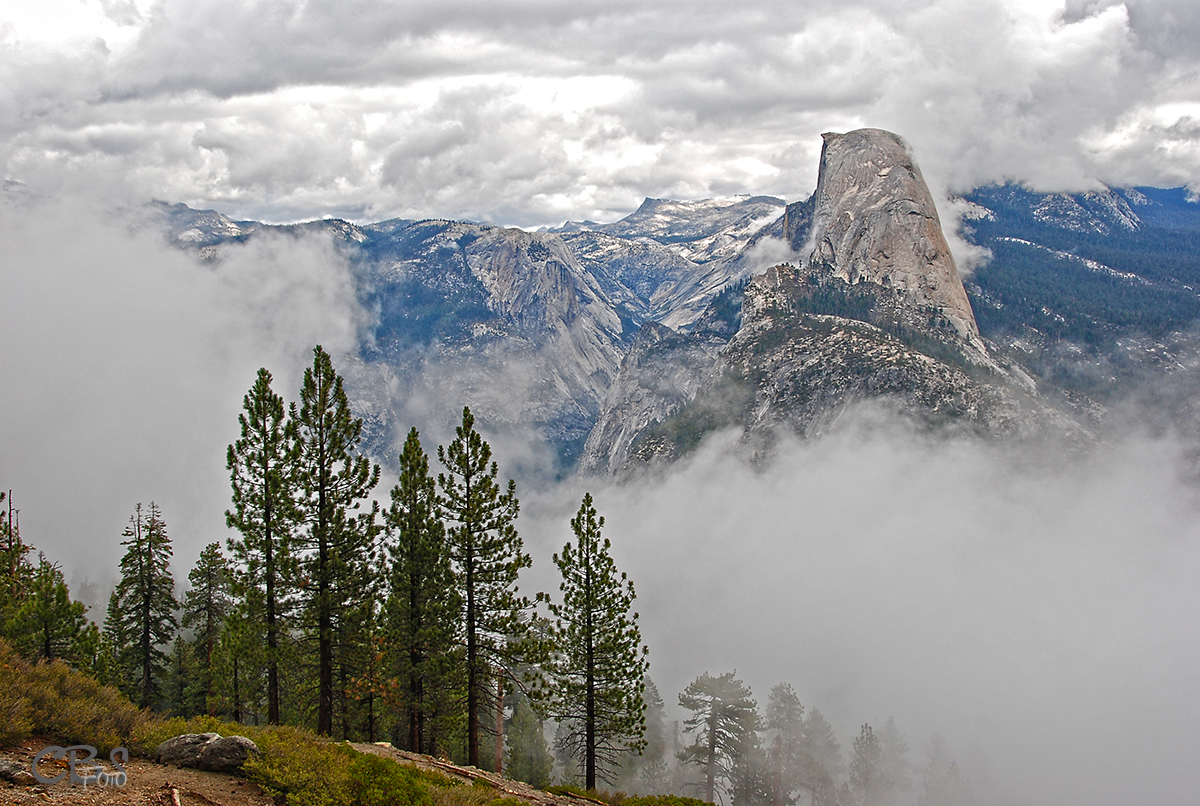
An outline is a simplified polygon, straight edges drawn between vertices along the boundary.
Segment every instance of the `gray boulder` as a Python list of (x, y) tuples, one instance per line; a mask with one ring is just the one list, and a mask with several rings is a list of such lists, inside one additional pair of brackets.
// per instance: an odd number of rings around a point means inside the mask
[(243, 736), (222, 737), (215, 733), (200, 734), (186, 734), (174, 737), (159, 745), (155, 753), (155, 760), (160, 763), (217, 772), (237, 772), (249, 758), (258, 756), (260, 752), (254, 742)]
[(9, 758), (0, 757), (0, 778), (21, 786), (31, 786), (37, 783), (29, 767), (14, 760)]

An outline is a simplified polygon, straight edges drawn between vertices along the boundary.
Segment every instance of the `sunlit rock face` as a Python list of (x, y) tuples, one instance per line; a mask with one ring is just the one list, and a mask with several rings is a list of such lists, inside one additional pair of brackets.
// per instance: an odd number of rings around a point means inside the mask
[(862, 129), (843, 134), (825, 133), (820, 166), (811, 238), (812, 252), (806, 257), (807, 267), (854, 284), (865, 282), (902, 292), (913, 314), (934, 310), (947, 319), (972, 352), (986, 355), (976, 321), (940, 223), (935, 203), (907, 143), (898, 135), (878, 129)]

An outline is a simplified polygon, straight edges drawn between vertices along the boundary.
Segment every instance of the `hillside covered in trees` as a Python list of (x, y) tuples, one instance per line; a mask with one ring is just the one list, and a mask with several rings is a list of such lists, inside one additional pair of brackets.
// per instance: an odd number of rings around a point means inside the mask
[[(7, 493), (0, 535), (5, 579), (0, 595), (0, 632), (29, 663), (68, 665), (157, 715), (216, 718), (246, 725), (292, 725), (332, 739), (390, 743), (397, 748), (497, 770), (536, 786), (603, 787), (644, 795), (676, 795), (744, 806), (799, 803), (880, 806), (905, 798), (931, 805), (969, 802), (970, 788), (945, 746), (935, 740), (918, 766), (894, 723), (863, 727), (844, 747), (819, 709), (802, 704), (790, 684), (776, 685), (762, 710), (737, 675), (701, 673), (676, 699), (686, 719), (677, 721), (649, 674), (649, 651), (640, 638), (633, 583), (614, 564), (595, 503), (587, 493), (569, 527), (575, 538), (552, 558), (561, 575), (560, 597), (521, 594), (520, 573), (532, 563), (515, 528), (520, 507), (515, 482), (500, 483), (497, 464), (467, 408), (450, 444), (437, 447), (435, 465), (413, 428), (398, 458), (400, 472), (385, 509), (371, 500), (380, 472), (359, 450), (363, 421), (353, 416), (330, 356), (317, 346), (296, 402), (288, 403), (273, 390), (271, 372), (262, 369), (244, 400), (239, 437), (225, 452), (231, 483), (228, 542), (204, 547), (182, 586), (176, 583), (167, 516), (156, 503), (136, 504), (123, 533), (120, 577), (100, 625), (70, 596), (60, 568), (21, 538), (18, 513)], [(6, 725), (4, 736), (20, 737), (20, 726)]]

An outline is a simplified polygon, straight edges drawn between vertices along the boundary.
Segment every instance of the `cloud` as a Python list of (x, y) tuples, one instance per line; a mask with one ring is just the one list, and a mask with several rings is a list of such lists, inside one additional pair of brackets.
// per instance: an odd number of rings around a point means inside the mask
[(205, 544), (226, 538), (223, 513), (229, 502), (223, 449), (238, 436), (237, 419), (242, 399), (261, 365), (274, 371), (276, 392), (294, 400), (314, 343), (322, 343), (335, 357), (356, 349), (359, 314), (347, 268), (329, 243), (315, 239), (258, 239), (246, 246), (230, 248), (220, 263), (207, 266), (167, 246), (152, 231), (130, 231), (126, 222), (98, 214), (86, 205), (43, 202), (19, 208), (0, 202), (0, 290), (0, 376), (5, 377), (5, 412), (0, 427), (0, 477), (14, 493), (25, 539), (73, 571), (108, 577), (120, 558), (119, 537), (136, 502), (158, 502), (176, 546), (176, 581)]
[[(816, 706), (835, 723), (846, 754), (860, 724), (894, 717), (909, 741), (920, 787), (921, 749), (935, 732), (944, 736), (983, 804), (1148, 804), (1185, 801), (1200, 783), (1188, 758), (1200, 737), (1200, 653), (1195, 642), (1200, 599), (1192, 580), (1200, 563), (1200, 528), (1182, 454), (1174, 440), (1127, 436), (1083, 456), (917, 436), (864, 410), (829, 437), (807, 442), (785, 441), (772, 464), (752, 469), (735, 458), (727, 437), (718, 437), (670, 474), (617, 486), (592, 480), (591, 487), (618, 565), (636, 584), (642, 629), (651, 650), (651, 672), (668, 702), (698, 673), (737, 670), (762, 702), (775, 682), (791, 681), (808, 707)], [(580, 483), (525, 502), (522, 531), (535, 559), (536, 588), (553, 591), (557, 584), (547, 557), (564, 543), (584, 486)]]
[(95, 25), (97, 37), (42, 41), (38, 28), (13, 28), (0, 51), (0, 155), (5, 173), (49, 193), (89, 186), (123, 199), (168, 198), (273, 221), (309, 219), (332, 213), (358, 219), (397, 216), (468, 218), (531, 226), (571, 219), (612, 219), (634, 208), (644, 196), (697, 198), (743, 191), (803, 199), (815, 184), (821, 132), (869, 125), (892, 129), (908, 138), (936, 192), (961, 191), (988, 181), (1017, 180), (1045, 190), (1081, 190), (1100, 184), (1200, 182), (1200, 145), (1189, 120), (1197, 120), (1200, 14), (1185, 0), (1048, 3), (956, 0), (940, 4), (759, 2), (734, 8), (725, 3), (599, 4), (381, 2), (161, 0), (151, 7), (105, 6), (122, 24)]

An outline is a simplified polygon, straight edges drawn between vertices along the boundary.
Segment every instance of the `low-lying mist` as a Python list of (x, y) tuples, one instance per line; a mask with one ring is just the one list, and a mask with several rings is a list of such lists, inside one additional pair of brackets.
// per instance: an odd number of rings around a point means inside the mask
[[(699, 673), (737, 670), (763, 705), (771, 685), (785, 680), (835, 724), (846, 756), (859, 725), (894, 718), (909, 742), (917, 798), (924, 747), (935, 732), (943, 736), (983, 804), (1152, 804), (1192, 802), (1200, 788), (1200, 533), (1200, 516), (1191, 467), (1178, 439), (1134, 433), (1111, 437), (1092, 450), (1069, 453), (1047, 445), (1007, 445), (929, 437), (865, 408), (817, 441), (782, 443), (771, 462), (752, 467), (739, 458), (732, 435), (718, 435), (669, 471), (625, 481), (517, 478), (523, 509), (518, 524), (534, 563), (521, 589), (558, 592), (550, 554), (561, 549), (584, 489), (593, 492), (619, 567), (634, 580), (654, 678), (668, 703)], [(119, 221), (65, 205), (42, 200), (21, 208), (0, 205), (0, 367), (4, 388), (0, 435), (0, 486), (14, 491), (24, 538), (66, 568), (68, 578), (115, 579), (120, 537), (136, 502), (159, 502), (175, 545), (174, 577), (181, 584), (204, 544), (226, 540), (223, 513), (230, 503), (224, 449), (237, 435), (237, 411), (259, 365), (276, 372), (276, 390), (291, 400), (317, 341), (336, 357), (354, 349), (360, 317), (347, 267), (325, 241), (263, 238), (229, 250), (220, 264), (204, 264)], [(520, 445), (512, 429), (492, 440), (501, 465), (525, 467), (550, 453)], [(454, 422), (419, 422), (430, 454)]]
[[(771, 463), (754, 469), (736, 457), (732, 434), (711, 439), (696, 456), (658, 477), (622, 484), (568, 485), (525, 500), (522, 531), (536, 559), (561, 547), (581, 489), (592, 489), (618, 564), (636, 583), (643, 633), (651, 649), (651, 674), (669, 702), (698, 673), (737, 670), (763, 704), (775, 682), (792, 682), (805, 705), (818, 707), (838, 729), (846, 757), (863, 722), (879, 727), (892, 715), (908, 740), (915, 769), (913, 799), (920, 795), (924, 749), (934, 733), (942, 735), (983, 804), (1142, 804), (1187, 802), (1200, 790), (1200, 772), (1193, 763), (1200, 736), (1200, 523), (1185, 460), (1173, 440), (1126, 436), (1085, 454), (925, 437), (864, 409), (819, 441), (784, 443)], [(535, 561), (537, 588), (555, 590), (550, 563)]]

